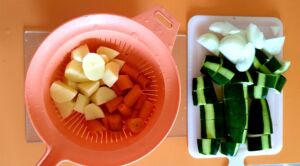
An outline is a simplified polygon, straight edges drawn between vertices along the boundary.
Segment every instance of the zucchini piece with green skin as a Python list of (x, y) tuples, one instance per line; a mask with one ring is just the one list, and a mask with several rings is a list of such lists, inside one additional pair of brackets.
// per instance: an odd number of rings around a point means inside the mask
[(217, 98), (214, 88), (207, 88), (205, 89), (196, 90), (198, 91), (194, 92), (195, 91), (192, 92), (193, 102), (194, 105), (203, 105), (212, 103), (216, 103), (217, 102)]
[(211, 76), (215, 74), (216, 74), (216, 73), (221, 66), (222, 65), (222, 61), (220, 57), (213, 56), (209, 55), (208, 54), (205, 58), (203, 65), (200, 71), (201, 71), (201, 73), (206, 75)]
[(240, 143), (230, 142), (221, 142), (220, 151), (223, 154), (229, 156), (236, 156), (236, 155), (238, 152), (240, 145)]
[(243, 143), (247, 142), (246, 141), (248, 130), (244, 129), (228, 129), (227, 132), (227, 140), (230, 142)]
[(266, 135), (257, 136), (253, 137), (249, 137), (247, 138), (248, 142), (247, 141), (248, 147), (248, 151), (256, 151), (261, 150), (270, 149), (272, 148), (271, 141), (271, 136), (268, 134)]
[(249, 104), (247, 99), (227, 99), (229, 100), (224, 100), (225, 110), (225, 116), (241, 115), (245, 115), (246, 113), (246, 116), (249, 112)]
[(213, 103), (215, 104), (211, 104), (201, 105), (200, 108), (200, 119), (202, 120), (206, 120), (223, 119), (224, 117), (224, 104), (222, 103)]
[(208, 88), (213, 88), (213, 84), (210, 78), (206, 76), (198, 76), (200, 77), (193, 78), (192, 83), (192, 87), (193, 91), (195, 91)]
[(280, 75), (277, 77), (277, 79), (275, 89), (276, 90), (280, 93), (281, 91), (282, 93), (282, 90), (287, 80), (284, 76)]
[(244, 114), (246, 115), (237, 115), (225, 116), (226, 126), (227, 129), (248, 129), (248, 115)]
[(258, 49), (256, 49), (255, 55), (253, 63), (253, 66), (257, 69), (258, 69), (263, 65), (269, 60), (269, 57), (264, 53), (260, 50)]
[(277, 58), (273, 56), (273, 57), (266, 62), (266, 63), (259, 67), (260, 71), (264, 73), (269, 74), (273, 73), (282, 67), (282, 66), (279, 60), (277, 60)]
[(204, 119), (200, 120), (201, 126), (201, 138), (210, 138), (208, 139), (217, 138), (221, 138), (225, 137), (225, 126), (224, 119), (205, 120), (204, 120), (202, 120)]
[(273, 133), (272, 121), (271, 117), (268, 103), (266, 99), (253, 99), (250, 106), (249, 117), (249, 123), (248, 130), (248, 134), (254, 134), (252, 135), (261, 134), (269, 134)]
[(198, 149), (199, 153), (206, 155), (215, 155), (217, 153), (220, 146), (220, 142), (222, 142), (218, 139), (207, 139), (201, 138), (203, 139), (197, 139), (197, 141)]
[(282, 91), (283, 87), (284, 86), (286, 82), (286, 78), (284, 76), (277, 74), (266, 74), (259, 72), (252, 72), (252, 77), (254, 81), (254, 83), (258, 86), (269, 88), (275, 89), (279, 94)]
[(235, 73), (235, 75), (230, 82), (231, 84), (238, 83), (244, 84), (247, 85), (251, 85), (253, 84), (253, 80), (250, 73), (247, 71), (245, 72), (239, 72)]
[(258, 86), (249, 86), (248, 89), (249, 98), (254, 99), (265, 99), (267, 97), (269, 89), (264, 87)]
[(224, 87), (224, 98), (225, 100), (230, 99), (248, 99), (248, 86), (243, 84), (226, 84)]
[(231, 81), (237, 71), (235, 68), (235, 67), (230, 61), (225, 58), (222, 58), (221, 61), (221, 66), (214, 75), (210, 76), (215, 83), (219, 85), (224, 85)]

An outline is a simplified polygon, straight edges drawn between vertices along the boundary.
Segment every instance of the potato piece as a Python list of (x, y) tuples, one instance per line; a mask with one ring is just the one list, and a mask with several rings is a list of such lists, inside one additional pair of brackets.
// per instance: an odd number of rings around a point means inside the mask
[(107, 55), (103, 54), (98, 54), (104, 59), (105, 63), (107, 63), (111, 60), (110, 59)]
[(98, 106), (92, 103), (84, 107), (84, 111), (85, 119), (88, 120), (92, 120), (100, 118), (104, 118), (105, 116), (101, 108)]
[(116, 93), (111, 89), (107, 87), (100, 87), (92, 96), (90, 99), (91, 99), (91, 101), (97, 105), (100, 105), (105, 103), (117, 97)]
[(85, 45), (82, 45), (74, 49), (71, 53), (71, 57), (74, 61), (75, 60), (79, 62), (82, 62), (83, 57), (90, 52), (88, 47), (87, 44), (83, 44)]
[(63, 81), (65, 84), (76, 90), (77, 90), (77, 83), (72, 81), (65, 78), (64, 77)]
[(103, 79), (102, 79), (104, 83), (105, 84), (109, 87), (112, 87), (113, 85), (118, 79), (120, 69), (119, 65), (115, 62), (108, 62), (110, 63), (106, 64), (106, 68), (103, 76)]
[(112, 61), (118, 64), (120, 69), (122, 68), (125, 63), (125, 61), (118, 59), (113, 59)]
[(92, 82), (87, 82), (78, 84), (77, 86), (80, 92), (85, 95), (89, 97), (99, 88), (100, 84), (100, 82), (98, 81), (93, 82), (91, 81)]
[(83, 111), (85, 106), (89, 104), (89, 100), (90, 101), (88, 97), (79, 93), (76, 100), (74, 108), (75, 111), (82, 113), (84, 113)]
[(67, 101), (69, 102), (59, 103), (55, 103), (56, 106), (60, 114), (63, 118), (66, 118), (72, 114), (75, 103), (72, 101)]
[(97, 54), (93, 53), (89, 53), (83, 58), (82, 63), (82, 65), (83, 71), (85, 75), (88, 79), (92, 81), (96, 81), (102, 78), (105, 70), (105, 62), (103, 58)]
[(97, 49), (96, 53), (97, 51), (97, 54), (104, 54), (108, 56), (111, 61), (113, 59), (120, 54), (119, 52), (113, 49), (106, 47), (101, 46)]
[(65, 77), (69, 80), (75, 82), (82, 82), (89, 81), (89, 80), (84, 74), (82, 67), (82, 63), (74, 60), (70, 61), (66, 67), (65, 72)]
[(60, 81), (57, 81), (53, 82), (50, 88), (50, 95), (53, 100), (57, 103), (63, 103), (69, 101), (70, 101), (76, 96), (77, 92), (76, 90), (67, 85)]

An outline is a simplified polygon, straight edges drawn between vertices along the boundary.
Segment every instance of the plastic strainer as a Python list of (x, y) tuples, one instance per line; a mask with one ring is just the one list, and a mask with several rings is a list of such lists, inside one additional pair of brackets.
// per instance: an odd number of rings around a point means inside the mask
[[(177, 68), (171, 54), (171, 50), (180, 24), (161, 7), (156, 7), (132, 19), (118, 16), (102, 14), (85, 16), (78, 18), (66, 23), (51, 33), (39, 47), (32, 60), (27, 73), (25, 85), (25, 94), (26, 106), (32, 122), (35, 129), (47, 146), (46, 153), (40, 161), (39, 165), (51, 166), (56, 164), (63, 160), (69, 160), (86, 165), (118, 165), (130, 163), (138, 159), (153, 150), (164, 139), (171, 128), (177, 115), (180, 99), (180, 84)], [(155, 106), (154, 110), (146, 122), (147, 124), (141, 133), (135, 135), (125, 130), (118, 132), (91, 133), (86, 126), (84, 116), (78, 113), (74, 113), (66, 119), (62, 119), (49, 95), (49, 87), (54, 80), (62, 79), (64, 68), (70, 59), (70, 51), (83, 43), (87, 43), (92, 51), (95, 51), (98, 46), (107, 46), (115, 49), (121, 51), (120, 59), (124, 59), (128, 64), (132, 65), (152, 80), (151, 85), (144, 92)]]

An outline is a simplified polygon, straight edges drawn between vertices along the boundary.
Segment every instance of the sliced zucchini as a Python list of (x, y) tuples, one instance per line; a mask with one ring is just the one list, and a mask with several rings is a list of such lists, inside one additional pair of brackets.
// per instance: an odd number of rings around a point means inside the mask
[(259, 69), (259, 67), (265, 64), (269, 59), (269, 58), (265, 53), (264, 54), (261, 50), (257, 49), (256, 48), (255, 55), (253, 63), (253, 66), (257, 69)]
[(269, 88), (275, 89), (276, 91), (280, 93), (282, 91), (283, 87), (284, 86), (286, 82), (286, 78), (284, 76), (277, 74), (266, 74), (259, 72), (251, 72), (251, 74), (255, 84), (258, 86)]
[(266, 99), (253, 99), (250, 106), (249, 117), (249, 119), (248, 134), (269, 134), (273, 133), (272, 121), (271, 117), (268, 103)]
[(205, 120), (204, 120), (202, 119), (200, 123), (201, 123), (201, 137), (204, 138), (223, 138), (225, 135), (224, 119)]
[(196, 105), (203, 105), (212, 103), (216, 103), (217, 102), (217, 98), (214, 88), (205, 88), (207, 89), (202, 89), (195, 91), (197, 92), (192, 92), (193, 100), (193, 104)]
[(244, 114), (246, 115), (237, 115), (225, 116), (226, 126), (227, 129), (248, 129), (248, 115)]
[(225, 116), (242, 115), (248, 114), (249, 110), (249, 106), (248, 101), (247, 99), (229, 99), (224, 101), (225, 107)]
[(261, 150), (270, 149), (272, 148), (271, 141), (271, 137), (268, 133), (267, 135), (263, 135), (254, 137), (248, 137), (248, 150), (251, 151), (256, 151)]
[(267, 97), (269, 89), (264, 87), (258, 86), (249, 86), (248, 88), (248, 92), (249, 98), (254, 99), (265, 99)]
[(281, 74), (287, 71), (289, 68), (291, 64), (291, 62), (289, 61), (285, 61), (281, 62), (281, 64), (282, 65), (280, 69), (277, 70), (273, 73), (277, 74)]
[(259, 67), (260, 71), (264, 73), (269, 74), (273, 73), (282, 67), (282, 66), (279, 60), (277, 60), (277, 58), (273, 56), (273, 57), (266, 62), (266, 63)]
[(220, 146), (220, 140), (218, 139), (207, 139), (201, 138), (203, 139), (197, 139), (197, 141), (198, 149), (199, 153), (206, 155), (215, 155), (217, 153)]
[(227, 135), (227, 139), (229, 142), (244, 143), (246, 142), (247, 134), (248, 131), (245, 129), (228, 129), (227, 131), (228, 137)]
[(245, 72), (238, 72), (234, 74), (236, 75), (232, 78), (231, 82), (232, 84), (235, 83), (239, 83), (247, 85), (251, 85), (253, 84), (253, 80), (250, 73), (247, 71)]
[(243, 84), (226, 84), (224, 87), (224, 98), (225, 100), (230, 99), (248, 99), (248, 86)]
[(208, 88), (213, 88), (213, 86), (212, 82), (210, 78), (206, 76), (198, 76), (200, 77), (193, 78), (192, 83), (192, 87), (193, 91), (195, 91)]
[(287, 80), (284, 76), (280, 75), (278, 75), (276, 83), (275, 90), (278, 90), (276, 91), (281, 92)]
[(221, 142), (221, 145), (220, 152), (225, 155), (230, 156), (235, 156), (237, 153), (239, 149), (240, 145), (240, 143), (230, 142)]
[(206, 120), (223, 119), (224, 117), (224, 104), (222, 103), (216, 103), (212, 104), (200, 105), (200, 119), (202, 120)]

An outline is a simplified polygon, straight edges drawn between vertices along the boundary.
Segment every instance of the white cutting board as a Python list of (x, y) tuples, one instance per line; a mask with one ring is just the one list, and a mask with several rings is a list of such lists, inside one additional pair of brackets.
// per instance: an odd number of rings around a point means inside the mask
[[(249, 23), (255, 23), (260, 29), (265, 34), (266, 38), (276, 37), (272, 33), (270, 26), (279, 26), (279, 32), (277, 36), (282, 36), (283, 32), (282, 22), (278, 19), (273, 17), (246, 17), (224, 16), (194, 16), (189, 20), (188, 25), (188, 43), (187, 86), (188, 87), (187, 91), (188, 119), (188, 148), (190, 155), (196, 158), (210, 158), (227, 157), (219, 152), (215, 155), (203, 155), (198, 152), (197, 145), (197, 138), (201, 138), (200, 121), (200, 114), (199, 107), (193, 105), (192, 98), (192, 78), (200, 75), (200, 70), (202, 66), (204, 59), (205, 55), (209, 52), (203, 47), (196, 42), (196, 40), (200, 35), (209, 31), (208, 28), (211, 23), (218, 21), (227, 21), (233, 24), (238, 27), (243, 29), (247, 27)], [(267, 98), (270, 108), (271, 115), (273, 123), (273, 133), (271, 136), (272, 145), (272, 149), (264, 150), (262, 151), (248, 152), (246, 144), (241, 145), (237, 157), (229, 157), (229, 165), (244, 165), (244, 158), (247, 156), (266, 155), (270, 155), (279, 153), (282, 148), (283, 142), (283, 99), (282, 94), (276, 94), (273, 90), (269, 90), (269, 93)], [(279, 54), (279, 58), (283, 57)]]

